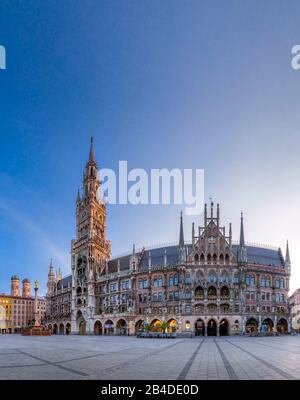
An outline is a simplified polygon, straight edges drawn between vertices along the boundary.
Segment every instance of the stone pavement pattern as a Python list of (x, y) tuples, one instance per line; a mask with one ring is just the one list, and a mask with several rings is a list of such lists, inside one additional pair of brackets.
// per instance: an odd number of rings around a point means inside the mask
[(105, 336), (63, 336), (39, 337), (25, 337), (18, 335), (0, 335), (0, 379), (100, 379), (104, 380), (113, 379), (157, 379), (161, 380), (172, 379), (220, 379), (225, 380), (256, 379), (300, 379), (300, 336), (270, 337), (215, 337), (187, 339), (139, 339), (135, 337)]

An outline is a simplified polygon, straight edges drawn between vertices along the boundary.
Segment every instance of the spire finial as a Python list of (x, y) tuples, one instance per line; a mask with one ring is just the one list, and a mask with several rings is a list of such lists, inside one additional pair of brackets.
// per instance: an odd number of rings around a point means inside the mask
[(80, 195), (80, 191), (78, 188), (77, 195), (77, 202), (78, 204), (81, 200)]
[(182, 248), (184, 247), (184, 241), (183, 224), (182, 212), (181, 210), (180, 221), (180, 228), (179, 243), (179, 247)]
[(95, 160), (94, 154), (94, 150), (93, 137), (91, 137), (90, 151), (89, 156), (89, 162), (94, 162)]
[(286, 253), (285, 262), (286, 266), (287, 264), (289, 265), (291, 264), (290, 259), (289, 246), (288, 241), (287, 239), (286, 248)]
[(245, 246), (244, 233), (243, 218), (243, 213), (241, 210), (241, 218), (240, 233), (240, 243), (239, 243), (241, 247), (244, 246)]

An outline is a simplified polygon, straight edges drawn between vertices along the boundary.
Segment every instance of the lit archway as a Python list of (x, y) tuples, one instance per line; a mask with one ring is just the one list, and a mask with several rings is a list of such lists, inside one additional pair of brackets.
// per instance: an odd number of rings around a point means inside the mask
[(229, 324), (227, 319), (222, 319), (220, 323), (219, 330), (220, 337), (221, 336), (228, 336), (229, 332)]
[(262, 323), (262, 332), (272, 332), (273, 330), (274, 325), (272, 320), (270, 318), (266, 318)]
[(161, 330), (162, 322), (160, 320), (156, 319), (152, 321), (151, 324), (153, 331), (159, 331)]
[(195, 323), (195, 336), (204, 336), (205, 334), (205, 324), (203, 320), (202, 319), (198, 319)]
[(217, 336), (217, 322), (216, 324), (215, 320), (211, 319), (211, 321), (210, 319), (207, 325), (207, 335), (210, 336)]
[(178, 330), (178, 324), (177, 320), (173, 319), (170, 319), (168, 322), (168, 332), (177, 332)]
[(252, 333), (256, 333), (258, 330), (258, 323), (256, 319), (255, 318), (251, 318), (247, 320), (246, 325), (246, 333), (248, 334)]
[(285, 318), (282, 318), (278, 321), (277, 326), (277, 331), (282, 334), (286, 333), (288, 330), (288, 324)]

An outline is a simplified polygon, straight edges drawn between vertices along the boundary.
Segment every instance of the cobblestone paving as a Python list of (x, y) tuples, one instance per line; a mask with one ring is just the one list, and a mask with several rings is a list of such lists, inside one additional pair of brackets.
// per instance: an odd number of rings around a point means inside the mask
[(187, 339), (138, 339), (134, 337), (78, 336), (24, 337), (18, 335), (0, 335), (0, 379), (136, 379), (157, 379), (161, 380), (172, 379), (210, 379), (233, 380), (252, 379), (260, 380), (269, 379), (283, 380), (300, 379), (300, 336), (270, 337), (261, 338), (239, 337), (215, 337)]

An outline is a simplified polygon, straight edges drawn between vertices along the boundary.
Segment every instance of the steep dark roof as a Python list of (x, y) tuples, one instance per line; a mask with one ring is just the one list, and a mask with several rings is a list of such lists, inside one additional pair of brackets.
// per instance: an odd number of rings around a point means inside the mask
[[(268, 265), (279, 267), (284, 266), (284, 264), (282, 258), (281, 258), (279, 250), (275, 250), (273, 249), (260, 247), (252, 246), (247, 245), (247, 255), (248, 263), (251, 263), (264, 265)], [(233, 245), (233, 249), (237, 250), (238, 245)]]
[[(279, 250), (247, 245), (247, 253), (248, 263), (278, 267), (284, 267), (284, 261)], [(140, 266), (140, 270), (147, 270), (149, 261), (149, 250), (151, 254), (151, 262), (152, 266), (164, 266), (164, 254), (166, 249), (167, 259), (167, 264), (170, 265), (176, 264), (178, 259), (179, 249), (178, 245), (166, 245), (168, 246), (146, 249), (145, 251)], [(108, 263), (109, 272), (112, 273), (117, 272), (117, 268), (118, 260), (120, 263), (120, 270), (125, 270), (129, 269), (130, 259), (132, 253), (111, 259)], [(58, 289), (60, 289), (62, 283), (64, 288), (68, 287), (68, 284), (72, 285), (72, 276), (70, 275), (58, 282)], [(233, 244), (232, 246), (235, 253), (237, 252), (238, 244)], [(137, 252), (136, 254), (139, 259), (142, 252)], [(191, 244), (187, 245), (189, 252), (191, 249)], [(105, 274), (105, 269), (102, 273)]]
[[(284, 266), (283, 258), (282, 260), (279, 250), (272, 249), (247, 245), (247, 252), (248, 262), (256, 264), (279, 267)], [(149, 250), (151, 254), (151, 264), (154, 266), (163, 266), (164, 262), (164, 255), (165, 249), (167, 254), (167, 264), (170, 265), (177, 263), (179, 251), (178, 245), (177, 245), (154, 248), (148, 250), (146, 249), (140, 265), (142, 270), (148, 268)], [(130, 258), (131, 254), (128, 254), (119, 258), (117, 257), (109, 261), (108, 266), (110, 273), (116, 272), (118, 260), (120, 261), (120, 269), (125, 270), (129, 268)], [(233, 245), (233, 251), (236, 253), (238, 245)], [(189, 252), (191, 249), (191, 244), (187, 245)], [(139, 259), (141, 252), (136, 253)]]
[(62, 288), (67, 288), (69, 284), (70, 288), (72, 285), (72, 275), (70, 275), (68, 276), (63, 278), (62, 280), (58, 281), (57, 286), (57, 288), (58, 290)]

